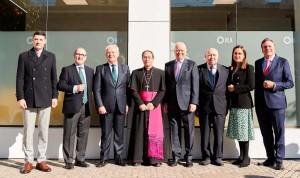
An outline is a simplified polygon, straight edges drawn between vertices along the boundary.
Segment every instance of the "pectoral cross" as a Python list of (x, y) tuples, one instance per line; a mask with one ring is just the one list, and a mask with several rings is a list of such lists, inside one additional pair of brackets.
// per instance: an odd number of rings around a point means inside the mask
[(148, 83), (145, 87), (145, 89), (146, 87), (148, 92), (149, 87)]

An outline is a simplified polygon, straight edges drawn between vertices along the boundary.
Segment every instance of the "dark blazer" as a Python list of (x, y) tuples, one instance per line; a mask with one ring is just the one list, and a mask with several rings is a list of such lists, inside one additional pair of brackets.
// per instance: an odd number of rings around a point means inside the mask
[(255, 84), (254, 66), (247, 64), (246, 69), (242, 69), (240, 68), (234, 74), (234, 69), (230, 69), (229, 73), (228, 82), (227, 86), (231, 84), (234, 85), (234, 91), (228, 93), (229, 97), (229, 108), (248, 108), (248, 109), (253, 107), (253, 102), (252, 97), (250, 92), (254, 90)]
[(130, 80), (130, 74), (129, 67), (126, 65), (118, 63), (118, 80), (116, 85), (114, 85), (111, 70), (108, 62), (107, 64), (100, 65), (96, 67), (96, 72), (94, 78), (94, 95), (97, 112), (99, 107), (104, 106), (106, 109), (107, 113), (111, 113), (115, 111), (115, 109), (116, 105), (117, 105), (121, 114), (126, 114), (126, 105), (129, 105), (128, 92), (129, 94), (129, 88), (128, 88)]
[[(264, 76), (263, 71), (262, 65), (264, 60), (264, 58), (258, 59), (255, 63), (255, 103), (256, 107), (259, 107), (259, 105), (264, 99), (267, 106), (267, 107), (275, 109), (283, 109), (287, 107), (285, 94), (284, 90), (287, 89), (292, 88), (294, 85), (290, 68), (288, 61), (285, 59), (276, 55), (275, 56), (272, 62), (268, 73), (266, 77)], [(276, 86), (274, 90), (272, 89), (267, 89), (263, 88), (263, 84), (264, 80), (269, 80), (275, 82)]]
[(216, 80), (215, 88), (212, 88), (208, 74), (209, 71), (206, 63), (203, 64), (198, 66), (199, 74), (199, 105), (198, 110), (199, 114), (203, 114), (207, 115), (213, 112), (212, 108), (213, 109), (215, 110), (217, 114), (219, 114), (226, 115), (227, 111), (227, 98), (226, 94), (227, 88), (227, 81), (229, 73), (227, 68), (224, 66), (219, 64), (217, 65)]
[[(82, 106), (83, 100), (83, 93), (85, 92), (73, 93), (73, 89), (74, 85), (78, 85), (83, 83), (80, 78), (78, 71), (75, 64), (72, 64), (72, 65), (65, 67), (62, 68), (62, 71), (59, 78), (58, 86), (58, 90), (65, 92), (63, 104), (63, 110), (62, 110), (64, 114), (74, 114), (79, 112)], [(92, 111), (91, 107), (92, 105), (92, 101), (93, 79), (94, 71), (91, 67), (84, 66), (84, 70), (86, 75), (87, 90), (87, 94), (89, 106), (90, 114)]]
[(24, 52), (19, 55), (17, 72), (16, 81), (16, 94), (17, 100), (25, 99), (28, 108), (39, 107), (50, 107), (52, 104), (52, 99), (58, 97), (57, 84), (56, 62), (56, 58), (54, 54), (43, 49), (43, 50), (39, 59), (36, 55), (33, 47), (30, 51)]
[[(172, 108), (177, 102), (181, 110), (188, 110), (189, 103), (190, 104), (194, 104), (198, 105), (199, 99), (199, 85), (198, 81), (199, 77), (196, 64), (194, 61), (185, 58), (182, 64), (179, 78), (177, 82), (176, 82), (174, 74), (174, 67), (176, 59), (165, 64), (165, 75), (166, 91), (164, 99), (164, 101), (162, 101)], [(176, 93), (176, 97), (174, 97), (174, 93)]]

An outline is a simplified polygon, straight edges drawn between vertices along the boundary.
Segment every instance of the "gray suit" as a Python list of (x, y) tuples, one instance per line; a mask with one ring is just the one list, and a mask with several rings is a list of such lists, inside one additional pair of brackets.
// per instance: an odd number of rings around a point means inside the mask
[(109, 160), (109, 152), (110, 144), (112, 136), (112, 128), (114, 128), (115, 135), (114, 140), (115, 152), (115, 158), (119, 158), (122, 157), (123, 145), (123, 139), (124, 123), (126, 111), (126, 106), (128, 103), (128, 98), (130, 75), (129, 66), (122, 64), (118, 64), (118, 79), (116, 85), (113, 82), (112, 72), (108, 63), (101, 65), (97, 66), (96, 71), (94, 78), (94, 95), (96, 107), (97, 111), (99, 107), (104, 106), (106, 109), (107, 113), (103, 115), (100, 115), (100, 120), (102, 128), (101, 144), (101, 148), (100, 159), (105, 160)]
[(168, 104), (168, 116), (170, 124), (171, 133), (172, 153), (173, 159), (180, 159), (181, 153), (181, 145), (180, 141), (181, 131), (181, 118), (184, 126), (185, 150), (186, 152), (184, 158), (189, 161), (192, 160), (192, 154), (191, 154), (194, 142), (194, 113), (190, 113), (188, 110), (189, 104), (194, 104), (198, 105), (199, 99), (198, 93), (199, 91), (199, 77), (196, 64), (195, 62), (184, 58), (181, 68), (178, 81), (176, 83), (174, 72), (175, 64), (175, 60), (169, 62), (165, 64), (165, 73), (166, 93), (163, 102)]
[[(223, 145), (223, 137), (225, 118), (227, 111), (227, 99), (226, 95), (227, 87), (227, 79), (229, 74), (227, 68), (221, 65), (217, 64), (217, 69), (215, 82), (215, 86), (212, 86), (209, 76), (209, 71), (206, 63), (198, 66), (199, 74), (199, 83), (200, 87), (199, 90), (199, 105), (198, 110), (200, 123), (201, 135), (201, 142), (202, 158), (204, 159), (213, 157), (213, 159), (222, 159)], [(211, 155), (210, 144), (210, 129), (211, 125), (213, 126), (214, 138), (214, 144), (213, 155)]]

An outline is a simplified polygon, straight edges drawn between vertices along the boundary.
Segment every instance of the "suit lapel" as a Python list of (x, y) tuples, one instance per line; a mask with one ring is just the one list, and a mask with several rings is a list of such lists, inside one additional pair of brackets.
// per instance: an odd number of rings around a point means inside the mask
[(118, 75), (117, 82), (116, 86), (120, 85), (121, 82), (123, 78), (125, 73), (124, 68), (124, 66), (120, 64), (118, 64)]
[(212, 89), (212, 85), (210, 79), (208, 75), (209, 69), (208, 71), (207, 64), (203, 70), (203, 75), (205, 79), (209, 84)]
[(113, 85), (114, 85), (113, 80), (112, 74), (109, 63), (106, 63), (105, 67), (104, 71), (105, 69), (104, 74), (109, 74), (108, 77), (109, 82)]
[(33, 47), (30, 51), (29, 49), (28, 56), (33, 63), (34, 61), (35, 65), (38, 61), (38, 57), (36, 56), (34, 48)]
[(272, 62), (268, 72), (267, 75), (268, 76), (273, 70), (277, 64), (279, 60), (278, 61), (279, 57), (280, 56), (275, 55), (275, 56)]
[(73, 64), (72, 67), (72, 71), (74, 75), (79, 82), (80, 83), (82, 84), (83, 83), (80, 78), (78, 71), (75, 64)]
[[(188, 67), (188, 63), (187, 59), (184, 59), (182, 63), (182, 64), (181, 68), (179, 72), (180, 72), (179, 75), (179, 77), (177, 83), (181, 80), (181, 78), (184, 73), (183, 71), (186, 71)], [(173, 75), (175, 79), (174, 70), (175, 66), (173, 68)], [(175, 61), (174, 64), (175, 65)]]

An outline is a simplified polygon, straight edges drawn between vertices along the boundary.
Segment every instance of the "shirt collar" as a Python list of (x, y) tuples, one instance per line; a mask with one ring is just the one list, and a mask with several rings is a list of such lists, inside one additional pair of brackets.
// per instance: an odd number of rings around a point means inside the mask
[[(271, 63), (274, 59), (275, 57), (275, 56), (274, 54), (269, 60), (270, 60)], [(267, 60), (264, 56), (264, 61), (268, 61)]]
[[(217, 65), (213, 65), (212, 68), (213, 69), (217, 69)], [(211, 68), (208, 64), (207, 67), (208, 68), (210, 69)]]

